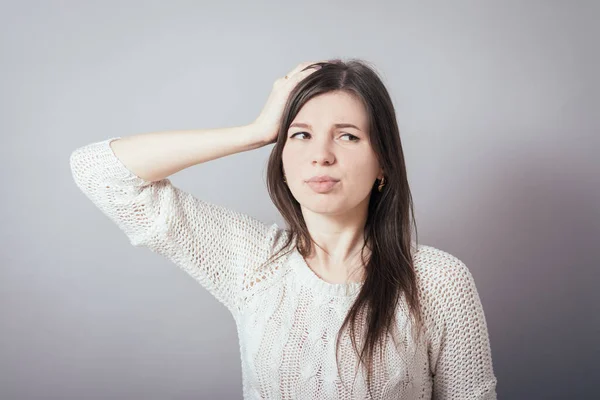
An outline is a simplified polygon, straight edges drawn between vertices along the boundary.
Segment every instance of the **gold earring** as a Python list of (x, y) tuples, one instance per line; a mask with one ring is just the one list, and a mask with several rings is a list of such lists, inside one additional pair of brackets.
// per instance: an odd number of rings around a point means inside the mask
[(380, 185), (378, 186), (378, 190), (380, 193), (383, 189), (384, 184), (385, 186), (385, 178), (384, 176), (381, 180)]
[(284, 181), (282, 182), (287, 183), (286, 178), (284, 173), (283, 180)]

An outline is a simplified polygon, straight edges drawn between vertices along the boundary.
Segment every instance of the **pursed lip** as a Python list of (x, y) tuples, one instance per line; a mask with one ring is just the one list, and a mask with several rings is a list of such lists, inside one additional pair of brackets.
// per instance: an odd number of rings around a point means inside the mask
[(323, 175), (321, 176), (314, 176), (307, 180), (306, 182), (327, 182), (331, 181), (336, 182), (340, 180), (327, 175)]

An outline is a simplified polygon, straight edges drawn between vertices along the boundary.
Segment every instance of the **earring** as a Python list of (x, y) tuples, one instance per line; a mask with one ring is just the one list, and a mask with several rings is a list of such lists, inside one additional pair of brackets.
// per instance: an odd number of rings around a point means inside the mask
[(284, 181), (282, 182), (287, 183), (286, 178), (284, 173), (283, 180)]
[(380, 184), (378, 187), (378, 191), (381, 192), (383, 189), (384, 184), (385, 186), (385, 176), (381, 179)]

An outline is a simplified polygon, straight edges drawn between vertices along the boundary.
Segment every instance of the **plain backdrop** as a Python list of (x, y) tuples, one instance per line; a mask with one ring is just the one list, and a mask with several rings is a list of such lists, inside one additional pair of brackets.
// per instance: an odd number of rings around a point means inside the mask
[[(69, 167), (69, 156), (77, 147), (107, 138), (154, 131), (235, 126), (252, 122), (266, 101), (273, 82), (301, 62), (332, 58), (360, 58), (375, 64), (394, 100), (415, 204), (419, 242), (440, 248), (463, 260), (473, 274), (486, 313), (500, 399), (589, 399), (597, 395), (600, 322), (599, 315), (600, 164), (599, 1), (346, 1), (254, 2), (147, 1), (3, 1), (0, 6), (1, 195), (0, 314), (0, 399), (234, 399), (243, 397), (240, 355), (234, 321), (228, 311), (182, 270), (147, 249), (132, 247), (123, 233), (76, 188)], [(201, 198), (244, 212), (267, 222), (284, 223), (270, 199), (265, 186), (266, 163), (272, 145), (189, 168), (170, 177), (173, 183)]]

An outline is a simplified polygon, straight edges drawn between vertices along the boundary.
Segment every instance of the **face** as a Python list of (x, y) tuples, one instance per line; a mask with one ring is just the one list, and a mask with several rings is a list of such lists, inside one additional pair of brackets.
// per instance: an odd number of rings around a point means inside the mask
[[(313, 98), (304, 105), (290, 125), (282, 154), (283, 167), (288, 187), (305, 212), (307, 209), (315, 213), (334, 215), (340, 215), (355, 211), (358, 206), (367, 209), (371, 191), (376, 181), (384, 176), (369, 140), (368, 134), (368, 117), (362, 103), (351, 94), (341, 91), (336, 91), (323, 94)], [(325, 184), (311, 186), (307, 181), (312, 177), (326, 175), (340, 180), (328, 189)], [(336, 126), (336, 124), (351, 124), (355, 126)]]

